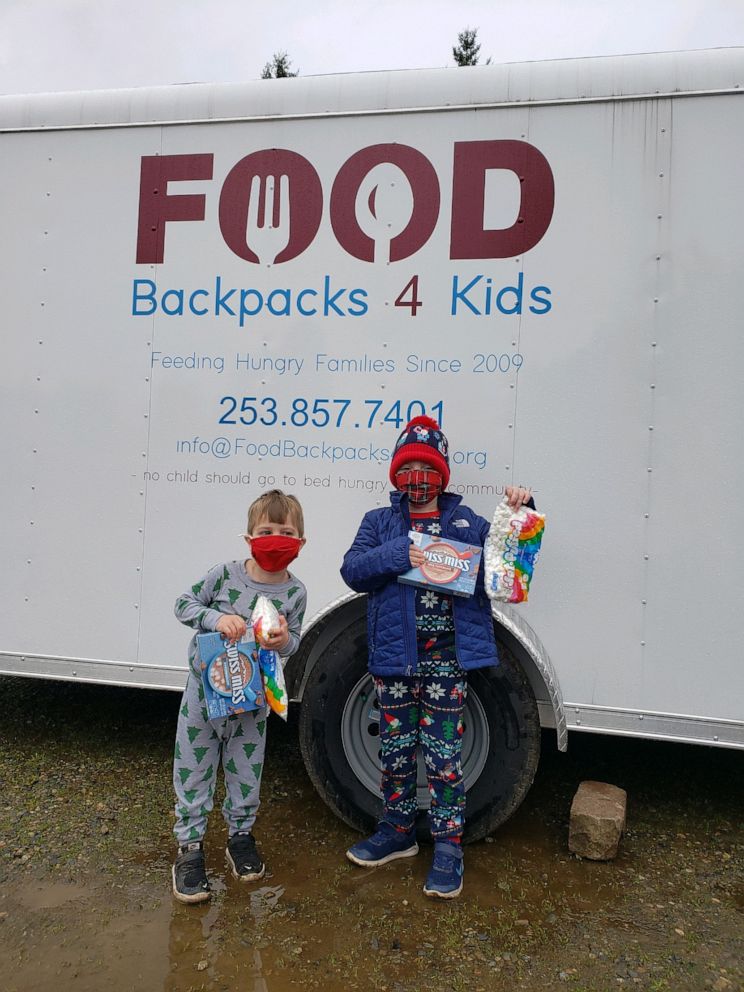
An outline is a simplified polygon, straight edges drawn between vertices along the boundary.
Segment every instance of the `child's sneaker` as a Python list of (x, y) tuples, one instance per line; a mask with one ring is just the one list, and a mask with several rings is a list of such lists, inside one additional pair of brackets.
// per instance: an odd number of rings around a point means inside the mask
[(254, 881), (262, 878), (265, 872), (265, 866), (257, 849), (255, 840), (251, 832), (238, 832), (229, 838), (226, 850), (226, 857), (235, 878), (244, 882)]
[(423, 890), (426, 896), (448, 899), (455, 898), (461, 893), (463, 886), (463, 852), (460, 845), (447, 842), (435, 842), (432, 867), (427, 877)]
[(176, 900), (185, 903), (196, 903), (205, 901), (210, 899), (211, 893), (209, 882), (206, 873), (203, 846), (200, 841), (181, 846), (172, 868), (173, 894)]
[(353, 845), (346, 853), (347, 858), (355, 864), (365, 867), (374, 867), (382, 865), (396, 859), (414, 856), (419, 850), (415, 835), (415, 828), (408, 832), (400, 832), (386, 822), (381, 822), (375, 834), (368, 838)]

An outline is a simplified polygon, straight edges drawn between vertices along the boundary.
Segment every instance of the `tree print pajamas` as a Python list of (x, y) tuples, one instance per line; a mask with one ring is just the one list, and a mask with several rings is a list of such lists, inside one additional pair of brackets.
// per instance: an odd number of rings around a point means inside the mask
[[(204, 697), (196, 637), (189, 644), (189, 674), (179, 713), (175, 750), (173, 780), (176, 797), (174, 833), (180, 845), (202, 840), (213, 803), (217, 773), (221, 759), (225, 778), (226, 796), (222, 809), (230, 835), (252, 829), (258, 808), (266, 735), (267, 713), (266, 708), (209, 722)], [(287, 619), (290, 637), (283, 655), (285, 659), (297, 650), (306, 603), (305, 586), (291, 574), (286, 582), (275, 584), (256, 583), (249, 577), (242, 560), (217, 566), (177, 600), (175, 610), (177, 618), (200, 633), (214, 631), (221, 614), (238, 614), (249, 623), (258, 595), (266, 595)]]

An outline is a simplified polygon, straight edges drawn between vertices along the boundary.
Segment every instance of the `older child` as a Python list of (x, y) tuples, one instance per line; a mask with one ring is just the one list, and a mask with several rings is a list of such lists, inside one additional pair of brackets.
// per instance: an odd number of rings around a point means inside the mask
[[(490, 604), (485, 594), (481, 569), (473, 597), (463, 598), (397, 583), (397, 576), (425, 561), (423, 552), (409, 541), (410, 529), (483, 547), (490, 524), (461, 503), (461, 497), (445, 491), (450, 477), (447, 440), (435, 420), (422, 416), (410, 420), (397, 440), (388, 476), (396, 491), (390, 495), (391, 506), (367, 512), (340, 571), (346, 583), (355, 591), (368, 593), (369, 670), (374, 677), (380, 712), (383, 814), (375, 834), (349, 848), (346, 856), (354, 863), (369, 868), (418, 854), (415, 828), (416, 812), (417, 746), (423, 750), (430, 796), (429, 824), (434, 844), (433, 863), (423, 890), (428, 897), (455, 898), (462, 890), (463, 865), (462, 840), (465, 801), (461, 754), (467, 670), (498, 664)], [(506, 495), (511, 506), (533, 505), (528, 489), (507, 486)]]
[[(266, 710), (262, 709), (214, 721), (208, 721), (195, 635), (189, 646), (189, 674), (178, 721), (173, 778), (177, 801), (174, 832), (180, 847), (172, 871), (174, 898), (185, 903), (201, 902), (210, 898), (210, 887), (205, 869), (203, 840), (213, 803), (216, 775), (221, 756), (227, 792), (222, 811), (228, 826), (227, 860), (236, 879), (247, 882), (261, 878), (266, 870), (251, 832), (257, 813), (266, 735)], [(200, 632), (218, 631), (231, 642), (243, 638), (258, 596), (262, 593), (274, 601), (280, 612), (280, 628), (266, 643), (286, 659), (297, 650), (306, 603), (305, 585), (286, 569), (305, 543), (303, 515), (298, 499), (275, 489), (257, 498), (249, 507), (246, 540), (251, 552), (251, 559), (232, 561), (214, 567), (175, 602), (176, 618)]]

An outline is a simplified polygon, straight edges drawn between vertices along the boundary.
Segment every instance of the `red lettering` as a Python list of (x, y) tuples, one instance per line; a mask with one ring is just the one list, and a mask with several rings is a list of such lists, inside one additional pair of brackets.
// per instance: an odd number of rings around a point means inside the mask
[[(528, 142), (509, 140), (455, 142), (454, 146), (450, 240), (450, 259), (489, 259), (515, 257), (536, 246), (548, 229), (554, 209), (555, 191), (552, 171), (544, 155)], [(393, 142), (368, 146), (351, 155), (337, 173), (330, 195), (330, 222), (337, 241), (351, 256), (374, 264), (376, 251), (382, 243), (386, 259), (397, 262), (418, 252), (430, 239), (439, 218), (440, 190), (437, 174), (428, 158), (413, 147)], [(311, 245), (319, 229), (323, 211), (323, 190), (316, 170), (304, 156), (286, 149), (264, 149), (245, 156), (227, 173), (219, 199), (219, 224), (225, 243), (236, 256), (253, 263), (272, 264), (295, 259)], [(163, 263), (166, 225), (172, 221), (204, 221), (206, 199), (204, 194), (169, 195), (169, 182), (213, 179), (213, 154), (142, 156), (136, 258), (137, 263)], [(513, 225), (504, 229), (484, 228), (486, 177), (489, 170), (509, 170), (520, 179), (520, 204)], [(404, 196), (405, 209), (386, 189), (387, 182), (369, 174), (387, 163), (402, 171), (411, 189)], [(357, 198), (365, 195), (368, 214), (357, 218)], [(373, 237), (377, 227), (388, 231), (387, 240)], [(399, 227), (394, 218), (401, 213)]]
[(364, 261), (374, 261), (374, 241), (362, 231), (356, 218), (355, 203), (358, 190), (363, 180), (372, 168), (383, 163), (391, 163), (402, 170), (410, 183), (413, 199), (413, 210), (405, 229), (390, 242), (390, 261), (398, 261), (415, 253), (427, 242), (433, 231), (438, 218), (440, 199), (439, 183), (433, 166), (423, 154), (410, 146), (391, 143), (365, 147), (350, 157), (339, 170), (331, 192), (330, 213), (332, 228), (339, 243), (350, 255)]
[(205, 198), (204, 194), (168, 195), (167, 188), (170, 181), (207, 180), (212, 178), (213, 154), (183, 154), (185, 155), (143, 156), (141, 160), (141, 170), (136, 262), (141, 263), (162, 263), (164, 258), (165, 226), (168, 221), (203, 221), (205, 217)]
[[(552, 171), (545, 157), (533, 146), (525, 142), (513, 140), (455, 142), (454, 154), (450, 254), (450, 259), (503, 258), (518, 256), (535, 246), (547, 231), (554, 210), (554, 183)], [(521, 200), (517, 218), (511, 228), (485, 230), (483, 225), (486, 170), (506, 169), (518, 174), (521, 186)]]
[[(221, 193), (219, 205), (219, 222), (224, 240), (233, 253), (244, 260), (256, 263), (269, 259), (276, 263), (288, 261), (299, 255), (312, 243), (321, 222), (323, 199), (322, 187), (316, 171), (309, 161), (298, 153), (284, 149), (267, 149), (250, 154), (239, 161), (227, 175)], [(259, 201), (250, 203), (255, 195)], [(252, 227), (248, 231), (249, 216)]]

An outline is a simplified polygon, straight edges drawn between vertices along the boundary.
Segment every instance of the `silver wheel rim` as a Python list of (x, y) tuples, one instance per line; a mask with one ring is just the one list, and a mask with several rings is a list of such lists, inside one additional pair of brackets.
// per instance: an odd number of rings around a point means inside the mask
[[(352, 689), (348, 697), (341, 716), (341, 737), (343, 749), (350, 768), (355, 776), (368, 792), (380, 798), (379, 726), (380, 718), (372, 677), (366, 673)], [(489, 729), (485, 711), (479, 698), (469, 687), (463, 720), (465, 724), (462, 746), (462, 764), (466, 791), (477, 781), (486, 764), (490, 742)], [(428, 809), (429, 801), (424, 762), (419, 751), (418, 764), (417, 797), (419, 809)]]

